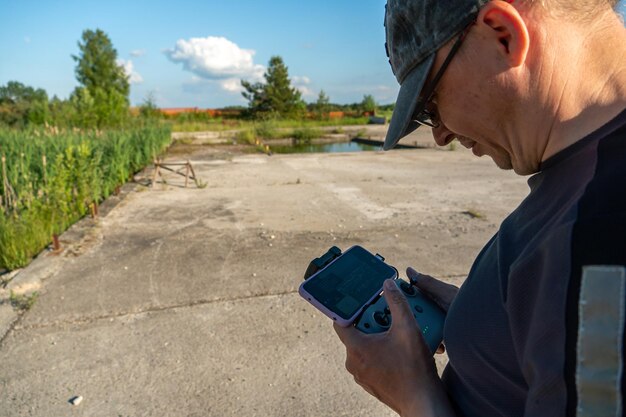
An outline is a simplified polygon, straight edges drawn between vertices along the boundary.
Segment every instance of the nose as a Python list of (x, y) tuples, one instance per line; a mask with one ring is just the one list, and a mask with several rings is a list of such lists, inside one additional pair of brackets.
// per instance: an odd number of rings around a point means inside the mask
[(445, 146), (452, 142), (456, 136), (453, 132), (449, 130), (440, 119), (438, 126), (432, 129), (433, 138), (438, 146)]

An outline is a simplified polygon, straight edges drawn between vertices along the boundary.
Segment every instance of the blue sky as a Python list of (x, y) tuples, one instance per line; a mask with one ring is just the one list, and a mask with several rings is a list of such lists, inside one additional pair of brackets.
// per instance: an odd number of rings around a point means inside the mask
[[(301, 90), (306, 101), (315, 101), (320, 90), (324, 90), (333, 102), (346, 103), (361, 101), (364, 94), (372, 94), (381, 105), (394, 102), (398, 89), (384, 53), (383, 17), (385, 0), (322, 0), (312, 1), (206, 0), (202, 1), (88, 0), (0, 0), (0, 86), (14, 80), (45, 90), (51, 95), (67, 98), (76, 85), (72, 55), (78, 53), (77, 43), (84, 29), (102, 29), (108, 34), (118, 52), (118, 57), (131, 75), (131, 104), (139, 104), (151, 93), (161, 107), (193, 106), (209, 108), (246, 104), (238, 89), (240, 78), (252, 80), (261, 76), (271, 56), (280, 54), (287, 65), (294, 84)], [(621, 10), (626, 9), (622, 0)]]
[(161, 107), (197, 106), (205, 108), (247, 104), (237, 88), (241, 78), (252, 79), (261, 75), (272, 55), (282, 55), (295, 84), (302, 90), (306, 101), (315, 101), (320, 90), (324, 90), (333, 102), (344, 103), (361, 101), (364, 94), (372, 94), (379, 103), (393, 103), (398, 88), (385, 56), (383, 18), (385, 0), (318, 0), (313, 2), (241, 0), (203, 1), (179, 0), (65, 1), (0, 0), (0, 86), (13, 79), (34, 87), (45, 89), (49, 94), (67, 98), (76, 85), (72, 55), (78, 53), (77, 45), (83, 30), (99, 28), (107, 32), (128, 70), (132, 67), (131, 104), (140, 104), (151, 92)]

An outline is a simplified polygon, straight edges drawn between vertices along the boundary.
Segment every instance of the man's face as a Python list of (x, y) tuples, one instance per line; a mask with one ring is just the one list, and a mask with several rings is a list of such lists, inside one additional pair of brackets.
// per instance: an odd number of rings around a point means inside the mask
[[(504, 119), (512, 117), (510, 106), (501, 100), (501, 90), (496, 79), (484, 71), (485, 66), (481, 64), (482, 57), (478, 52), (471, 31), (460, 50), (450, 63), (448, 68), (441, 79), (429, 104), (429, 110), (435, 111), (440, 125), (432, 130), (435, 141), (439, 146), (445, 146), (456, 137), (463, 146), (469, 149), (477, 156), (489, 155), (498, 166), (503, 169), (516, 168), (516, 159), (513, 146), (507, 142)], [(439, 50), (430, 75), (431, 79), (442, 64), (450, 49), (450, 43)]]

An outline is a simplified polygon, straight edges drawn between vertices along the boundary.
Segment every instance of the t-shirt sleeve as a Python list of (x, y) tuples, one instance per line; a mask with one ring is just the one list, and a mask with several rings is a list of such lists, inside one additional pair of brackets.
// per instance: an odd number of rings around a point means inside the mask
[(614, 212), (612, 216), (596, 216), (584, 221), (578, 218), (572, 223), (556, 229), (531, 253), (521, 257), (510, 267), (506, 306), (519, 365), (528, 387), (528, 393), (524, 415), (532, 417), (562, 415), (621, 415), (620, 405), (625, 386), (621, 377), (624, 359), (624, 305), (626, 301), (624, 286), (626, 271), (626, 213)]

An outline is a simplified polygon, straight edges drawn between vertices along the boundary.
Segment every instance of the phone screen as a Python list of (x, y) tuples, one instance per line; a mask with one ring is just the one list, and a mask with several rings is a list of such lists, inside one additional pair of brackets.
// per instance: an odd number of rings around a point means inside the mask
[(396, 272), (395, 270), (367, 251), (359, 246), (354, 246), (332, 263), (305, 282), (303, 286), (305, 290), (326, 307), (344, 319), (348, 319), (354, 316), (374, 295), (379, 293), (385, 280), (391, 278), (395, 278)]

